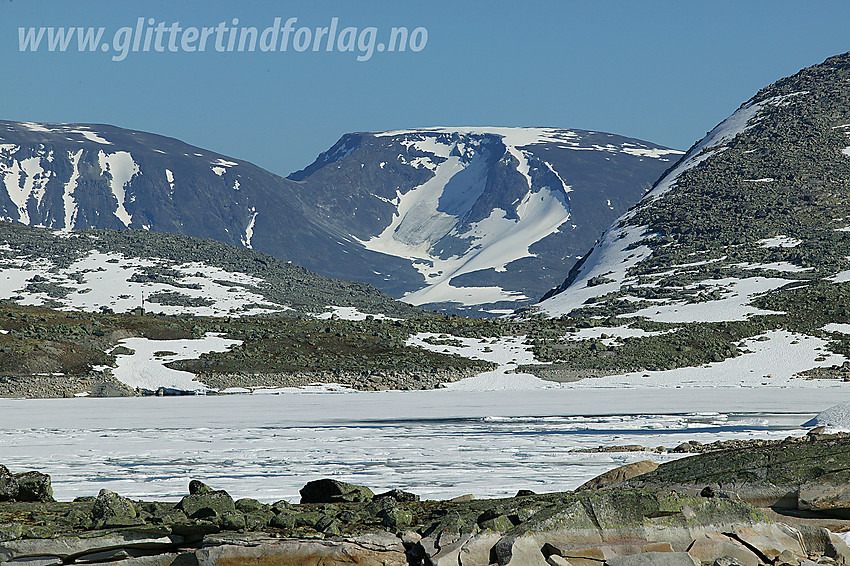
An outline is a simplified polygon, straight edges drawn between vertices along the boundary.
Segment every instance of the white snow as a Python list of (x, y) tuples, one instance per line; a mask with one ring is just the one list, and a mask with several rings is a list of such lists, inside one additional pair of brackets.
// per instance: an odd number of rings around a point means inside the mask
[(822, 329), (828, 332), (835, 332), (845, 334), (850, 334), (850, 324), (842, 323), (827, 323)]
[(112, 143), (95, 133), (90, 131), (82, 130), (70, 130), (68, 132), (77, 133), (89, 140), (101, 144), (112, 145)]
[(79, 169), (79, 163), (83, 150), (81, 149), (76, 152), (69, 152), (69, 157), (72, 167), (72, 173), (69, 181), (65, 184), (63, 196), (64, 220), (64, 229), (73, 229), (75, 225), (77, 213), (77, 204), (74, 195), (80, 174)]
[(223, 167), (233, 167), (238, 165), (238, 163), (232, 161), (226, 160), (222, 158), (219, 158), (212, 162), (211, 161), (212, 165)]
[(746, 269), (758, 269), (769, 270), (787, 273), (799, 273), (813, 270), (814, 267), (804, 268), (789, 262), (773, 262), (769, 263), (746, 263), (732, 264), (733, 267), (738, 267)]
[(226, 171), (226, 168), (222, 167), (211, 167), (211, 169), (215, 174), (219, 176), (223, 176)]
[(829, 367), (841, 364), (848, 360), (844, 356), (828, 352), (826, 340), (802, 334), (779, 330), (768, 332), (760, 336), (744, 340), (740, 347), (753, 352), (702, 366), (660, 371), (635, 372), (619, 375), (585, 379), (575, 382), (562, 384), (563, 388), (574, 389), (609, 387), (620, 388), (624, 387), (653, 388), (686, 387), (690, 388), (737, 387), (769, 388), (778, 387), (831, 387), (836, 383), (822, 380), (808, 380), (795, 377), (798, 373), (818, 367)]
[[(278, 312), (292, 307), (270, 303), (261, 295), (250, 290), (262, 284), (261, 279), (238, 273), (228, 272), (219, 268), (195, 262), (176, 265), (157, 258), (126, 258), (121, 254), (92, 252), (58, 272), (54, 272), (54, 263), (48, 258), (33, 260), (17, 259), (5, 260), (0, 275), (0, 296), (11, 297), (19, 294), (25, 297), (19, 304), (42, 306), (49, 298), (46, 294), (25, 291), (29, 279), (38, 274), (53, 283), (72, 289), (67, 296), (54, 299), (63, 305), (59, 309), (95, 311), (107, 306), (117, 312), (126, 312), (140, 306), (142, 292), (146, 299), (156, 292), (174, 292), (190, 298), (213, 300), (210, 306), (186, 306), (166, 305), (146, 300), (145, 307), (147, 312), (167, 314), (193, 314), (199, 316), (241, 316)], [(184, 276), (179, 280), (181, 285), (198, 285), (197, 289), (173, 286), (166, 283), (140, 283), (129, 280), (144, 267), (151, 267), (161, 265), (174, 269)], [(81, 284), (73, 276), (81, 276)]]
[(249, 249), (252, 249), (252, 245), (251, 241), (253, 237), (254, 226), (258, 213), (255, 208), (256, 207), (251, 207), (250, 211), (252, 216), (245, 230), (245, 235), (241, 238), (241, 242), (243, 246)]
[(791, 281), (779, 278), (752, 277), (747, 279), (729, 278), (704, 280), (688, 287), (703, 286), (708, 292), (717, 290), (723, 293), (723, 299), (692, 303), (681, 301), (669, 301), (653, 305), (625, 315), (627, 317), (645, 317), (654, 321), (668, 323), (736, 321), (744, 320), (753, 315), (772, 314), (778, 313), (757, 308), (748, 304), (757, 296), (781, 287)]
[(170, 191), (170, 195), (173, 196), (175, 190), (174, 177), (173, 173), (170, 169), (165, 169), (165, 173), (168, 184), (169, 182)]
[(372, 317), (376, 320), (399, 320), (382, 314), (362, 313), (355, 307), (327, 306), (328, 311), (312, 315), (319, 319), (330, 319), (334, 317), (343, 320), (360, 321), (364, 320), (368, 317)]
[(121, 151), (109, 154), (101, 150), (98, 154), (98, 160), (102, 171), (109, 174), (111, 178), (110, 183), (111, 190), (117, 201), (117, 208), (114, 214), (127, 228), (132, 222), (132, 217), (125, 208), (126, 188), (133, 176), (139, 172), (139, 166), (134, 161), (130, 153), (125, 151)]
[(444, 384), (447, 389), (470, 391), (511, 390), (521, 390), (557, 387), (554, 383), (542, 380), (528, 373), (514, 373), (518, 365), (523, 364), (534, 363), (534, 357), (525, 341), (525, 336), (513, 336), (494, 339), (480, 339), (449, 336), (450, 340), (462, 342), (462, 346), (435, 344), (427, 343), (426, 338), (440, 338), (440, 334), (423, 332), (407, 338), (407, 345), (420, 347), (431, 351), (458, 355), (469, 358), (488, 361), (498, 364), (498, 368), (452, 383)]
[(850, 402), (845, 402), (831, 407), (821, 412), (812, 419), (804, 423), (802, 426), (807, 427), (815, 427), (822, 426), (826, 427), (828, 433), (843, 432), (850, 432)]
[(20, 122), (20, 124), (30, 130), (35, 132), (46, 133), (52, 133), (52, 130), (47, 128), (42, 124), (31, 122)]
[(112, 375), (119, 381), (131, 387), (151, 391), (155, 391), (161, 388), (187, 392), (204, 392), (210, 388), (195, 380), (195, 374), (165, 367), (165, 364), (179, 360), (194, 359), (205, 353), (226, 351), (230, 346), (242, 343), (237, 340), (226, 339), (216, 335), (208, 334), (204, 339), (154, 340), (137, 337), (120, 340), (118, 345), (134, 350), (134, 354), (116, 355), (117, 367), (112, 370)]
[(798, 239), (784, 235), (779, 235), (774, 237), (762, 239), (756, 242), (765, 248), (774, 248), (778, 247), (783, 248), (792, 248), (797, 246), (803, 242)]
[[(650, 247), (643, 245), (630, 250), (629, 248), (646, 237), (646, 227), (628, 226), (622, 229), (615, 226), (608, 229), (581, 268), (578, 276), (568, 290), (553, 296), (537, 305), (543, 310), (553, 316), (563, 315), (583, 306), (586, 301), (618, 290), (622, 285), (636, 282), (636, 278), (626, 278), (626, 271), (651, 254)], [(612, 281), (588, 287), (588, 280), (600, 276)]]

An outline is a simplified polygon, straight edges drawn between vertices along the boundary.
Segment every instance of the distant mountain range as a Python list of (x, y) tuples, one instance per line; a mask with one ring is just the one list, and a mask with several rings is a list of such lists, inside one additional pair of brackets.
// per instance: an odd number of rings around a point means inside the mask
[(682, 153), (638, 140), (603, 133), (542, 128), (435, 128), (395, 132), (348, 134), (304, 170), (282, 178), (244, 161), (197, 148), (171, 138), (103, 125), (0, 122), (0, 218), (16, 223), (60, 229), (104, 228), (145, 230), (214, 239), (230, 245), (264, 252), (328, 277), (365, 282), (412, 304), (476, 314), (485, 311), (503, 313), (535, 300), (562, 279), (566, 269), (591, 246), (600, 231), (641, 197), (652, 181)]

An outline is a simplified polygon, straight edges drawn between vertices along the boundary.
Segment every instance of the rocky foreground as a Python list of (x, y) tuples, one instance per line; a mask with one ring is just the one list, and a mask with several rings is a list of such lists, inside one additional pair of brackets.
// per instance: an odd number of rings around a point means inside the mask
[(268, 505), (252, 499), (233, 500), (225, 491), (215, 490), (198, 481), (190, 482), (189, 493), (178, 503), (133, 501), (109, 491), (70, 502), (53, 502), (49, 476), (35, 472), (12, 474), (0, 465), (0, 565), (57, 566), (64, 564), (110, 564), (156, 566), (237, 565), (441, 565), (582, 566), (699, 565), (726, 566), (850, 564), (850, 549), (837, 534), (850, 529), (850, 437), (816, 434), (805, 437), (708, 452), (665, 464), (638, 463), (614, 470), (572, 492), (541, 494), (522, 492), (509, 499), (477, 500), (470, 496), (448, 501), (421, 501), (416, 495), (397, 490), (376, 495), (368, 488), (327, 479), (308, 482), (301, 491), (301, 503), (296, 505), (283, 501)]

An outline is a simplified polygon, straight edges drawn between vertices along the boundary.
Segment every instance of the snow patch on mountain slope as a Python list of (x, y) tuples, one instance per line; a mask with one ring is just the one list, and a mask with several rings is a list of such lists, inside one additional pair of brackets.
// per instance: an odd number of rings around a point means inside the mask
[[(604, 146), (585, 142), (578, 133), (570, 130), (551, 128), (529, 127), (492, 127), (488, 126), (456, 127), (440, 127), (419, 128), (379, 132), (372, 132), (377, 137), (390, 137), (432, 133), (437, 134), (445, 133), (450, 134), (495, 135), (500, 137), (508, 149), (513, 153), (513, 149), (538, 144), (553, 143), (564, 149), (576, 149), (599, 150), (615, 153), (625, 153), (669, 161), (669, 156), (680, 155), (685, 153), (679, 150), (654, 148), (647, 146), (642, 147), (637, 144), (609, 145)], [(518, 157), (520, 164), (524, 161)]]
[(133, 176), (139, 172), (139, 166), (134, 161), (130, 153), (125, 151), (121, 151), (109, 154), (101, 150), (98, 154), (98, 160), (101, 170), (105, 173), (109, 173), (111, 190), (117, 201), (117, 208), (113, 214), (128, 228), (132, 222), (132, 217), (125, 208), (126, 194), (126, 188)]
[(485, 390), (522, 390), (557, 387), (558, 384), (540, 379), (528, 373), (516, 373), (517, 365), (534, 363), (534, 357), (530, 345), (525, 343), (525, 336), (513, 336), (488, 339), (480, 339), (451, 336), (451, 341), (461, 342), (460, 346), (448, 344), (431, 343), (427, 340), (440, 339), (439, 334), (423, 332), (410, 337), (406, 342), (407, 346), (419, 347), (430, 351), (462, 356), (473, 359), (493, 362), (499, 366), (495, 370), (483, 372), (475, 376), (452, 383), (445, 384), (445, 388), (464, 391)]
[(316, 318), (324, 320), (335, 318), (342, 320), (359, 321), (364, 321), (367, 317), (371, 317), (376, 320), (400, 320), (395, 318), (389, 317), (383, 314), (378, 314), (364, 313), (360, 311), (355, 307), (328, 306), (329, 311), (313, 315)]
[[(245, 316), (277, 312), (289, 309), (284, 305), (272, 304), (260, 294), (251, 292), (249, 288), (259, 286), (263, 280), (240, 273), (228, 272), (219, 268), (195, 262), (176, 265), (157, 258), (127, 258), (122, 254), (93, 251), (62, 270), (54, 270), (55, 266), (49, 258), (0, 260), (0, 296), (16, 298), (19, 304), (36, 306), (59, 303), (59, 310), (97, 311), (106, 307), (118, 312), (127, 312), (139, 306), (144, 295), (146, 312), (166, 314), (193, 314), (197, 316)], [(145, 268), (154, 268), (159, 266), (174, 269), (182, 275), (174, 285), (164, 282), (134, 281), (134, 276), (142, 274)], [(150, 300), (152, 296), (162, 292), (179, 294), (190, 300), (212, 301), (212, 304), (198, 306), (168, 305)], [(69, 292), (64, 296), (51, 296), (44, 292), (36, 292), (26, 289), (36, 275), (46, 282), (64, 288)]]
[(97, 143), (107, 145), (112, 145), (112, 143), (95, 133), (90, 131), (82, 130), (71, 130), (72, 133), (77, 133), (81, 135), (88, 140)]
[(170, 169), (165, 169), (165, 173), (166, 179), (169, 184), (170, 196), (173, 196), (175, 190), (174, 177), (173, 173)]
[(74, 195), (80, 174), (79, 169), (79, 164), (83, 150), (81, 149), (76, 152), (69, 152), (69, 157), (72, 167), (72, 173), (69, 180), (64, 187), (63, 199), (64, 213), (64, 228), (69, 229), (74, 228), (77, 214), (77, 204)]
[(179, 360), (198, 359), (202, 354), (214, 352), (223, 352), (232, 346), (242, 343), (238, 340), (226, 339), (214, 334), (209, 334), (204, 339), (156, 340), (138, 337), (121, 340), (118, 345), (131, 349), (135, 353), (115, 355), (117, 367), (111, 370), (114, 377), (119, 381), (131, 387), (153, 392), (161, 389), (202, 393), (212, 389), (195, 380), (196, 375), (190, 372), (167, 368), (166, 364)]
[(579, 274), (567, 291), (555, 295), (540, 303), (540, 308), (552, 316), (563, 315), (583, 306), (594, 299), (619, 290), (623, 285), (637, 283), (637, 278), (627, 276), (628, 270), (650, 255), (651, 250), (647, 245), (637, 245), (646, 238), (646, 227), (626, 226), (622, 228), (609, 228), (580, 269)]
[(250, 220), (245, 230), (245, 235), (240, 239), (243, 246), (249, 249), (252, 249), (252, 243), (251, 243), (253, 236), (255, 222), (258, 214), (256, 211), (255, 207), (251, 207), (250, 211), (252, 215)]
[(789, 284), (789, 280), (778, 278), (753, 277), (744, 279), (732, 278), (703, 280), (688, 287), (705, 287), (707, 292), (718, 291), (724, 295), (722, 299), (709, 301), (690, 303), (683, 301), (671, 301), (651, 306), (622, 316), (626, 317), (645, 317), (656, 322), (673, 323), (739, 321), (754, 315), (782, 314), (753, 307), (749, 304), (755, 297)]
[(12, 219), (27, 225), (30, 221), (28, 206), (31, 199), (35, 200), (36, 205), (40, 204), (45, 192), (45, 187), (52, 173), (43, 169), (41, 165), (42, 158), (52, 158), (51, 154), (43, 156), (39, 155), (13, 161), (10, 166), (0, 166), (0, 174), (9, 197), (17, 209), (18, 217)]
[(436, 258), (431, 272), (426, 275), (429, 286), (415, 292), (406, 294), (401, 300), (416, 305), (449, 301), (461, 302), (466, 305), (526, 298), (522, 294), (506, 292), (497, 287), (455, 287), (450, 283), (453, 278), (467, 273), (493, 268), (498, 272), (504, 271), (507, 264), (518, 259), (534, 255), (529, 250), (530, 243), (536, 242), (555, 232), (569, 217), (569, 209), (555, 191), (545, 188), (539, 191), (527, 193), (517, 208), (518, 220), (508, 219), (502, 209), (494, 209), (488, 218), (472, 224), (472, 230), (457, 237), (473, 240), (474, 244), (467, 253), (444, 260)]
[(564, 384), (563, 387), (573, 389), (603, 387), (648, 387), (653, 388), (686, 387), (819, 387), (823, 385), (821, 380), (808, 380), (797, 377), (799, 373), (817, 367), (829, 367), (841, 364), (848, 360), (842, 355), (831, 353), (826, 340), (808, 335), (777, 330), (744, 340), (738, 346), (750, 352), (718, 362), (695, 367), (680, 368), (672, 370), (636, 372), (619, 375), (584, 379), (580, 381)]

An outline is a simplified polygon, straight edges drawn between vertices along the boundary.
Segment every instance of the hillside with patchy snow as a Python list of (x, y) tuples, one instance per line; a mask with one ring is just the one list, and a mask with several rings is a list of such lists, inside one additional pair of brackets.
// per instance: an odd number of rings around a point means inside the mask
[(679, 152), (638, 140), (603, 133), (537, 128), (441, 128), (370, 134), (348, 134), (309, 166), (285, 179), (242, 160), (214, 153), (167, 137), (105, 125), (36, 123), (0, 121), (0, 219), (28, 225), (62, 229), (137, 229), (215, 239), (230, 245), (261, 251), (328, 277), (369, 283), (412, 304), (477, 312), (488, 309), (500, 314), (537, 299), (562, 278), (563, 265), (572, 263), (589, 248), (599, 231), (638, 200), (650, 183), (677, 158)]
[[(686, 155), (657, 182), (643, 200), (608, 228), (589, 254), (574, 266), (567, 279), (538, 305), (549, 316), (569, 315), (572, 320), (583, 320), (609, 336), (617, 336), (624, 328), (666, 333), (652, 337), (630, 337), (607, 343), (596, 340), (588, 356), (596, 361), (579, 364), (587, 370), (638, 369), (638, 375), (701, 364), (715, 364), (762, 350), (786, 363), (795, 349), (804, 353), (794, 366), (807, 377), (850, 377), (850, 236), (850, 55), (844, 53), (764, 88), (689, 150)], [(547, 359), (575, 367), (579, 356), (563, 343), (543, 346)], [(763, 363), (743, 365), (767, 382), (772, 374)], [(703, 371), (703, 379), (712, 380), (712, 372)], [(819, 348), (795, 347), (816, 342)]]
[(42, 306), (63, 310), (125, 313), (142, 306), (146, 312), (158, 314), (227, 317), (275, 314), (362, 319), (368, 313), (379, 318), (413, 316), (418, 311), (365, 284), (336, 281), (313, 274), (302, 268), (258, 252), (231, 247), (215, 241), (143, 231), (85, 230), (77, 231), (53, 230), (0, 222), (0, 298), (22, 305)]

